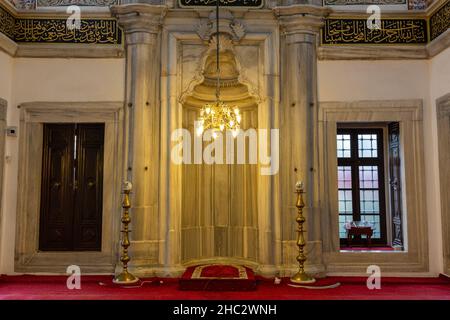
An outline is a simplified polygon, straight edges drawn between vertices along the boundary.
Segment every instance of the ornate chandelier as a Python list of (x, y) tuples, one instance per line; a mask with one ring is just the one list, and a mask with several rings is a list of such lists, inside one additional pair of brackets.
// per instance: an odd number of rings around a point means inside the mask
[(200, 112), (200, 117), (198, 120), (199, 124), (197, 127), (197, 134), (201, 136), (205, 130), (213, 130), (212, 135), (214, 139), (217, 138), (219, 132), (223, 132), (225, 130), (231, 130), (234, 137), (237, 135), (240, 127), (241, 117), (238, 106), (230, 107), (222, 101), (220, 99), (220, 67), (219, 56), (220, 52), (219, 35), (219, 4), (220, 0), (216, 0), (216, 56), (217, 64), (216, 101), (212, 103), (208, 103), (203, 106)]

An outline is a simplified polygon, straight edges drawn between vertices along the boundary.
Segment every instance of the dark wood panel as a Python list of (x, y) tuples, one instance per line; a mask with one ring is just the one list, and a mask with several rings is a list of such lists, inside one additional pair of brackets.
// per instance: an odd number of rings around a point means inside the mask
[(43, 251), (101, 251), (103, 174), (104, 124), (44, 124), (43, 158), (41, 196), (41, 211), (39, 245), (39, 249)]
[(402, 215), (401, 179), (401, 175), (400, 143), (400, 138), (399, 123), (391, 123), (389, 126), (389, 168), (390, 178), (389, 185), (390, 183), (391, 207), (393, 234), (393, 245), (403, 247)]
[(70, 250), (72, 239), (72, 224), (73, 214), (72, 205), (73, 201), (72, 184), (72, 170), (73, 164), (71, 156), (73, 152), (72, 138), (74, 135), (74, 126), (63, 124), (49, 124), (44, 126), (43, 164), (42, 169), (41, 204), (40, 237), (40, 250)]
[(75, 215), (74, 228), (74, 250), (101, 250), (102, 201), (103, 183), (103, 156), (104, 134), (104, 124), (80, 124), (77, 129), (78, 133), (77, 146), (76, 169), (76, 173), (78, 184), (76, 191)]

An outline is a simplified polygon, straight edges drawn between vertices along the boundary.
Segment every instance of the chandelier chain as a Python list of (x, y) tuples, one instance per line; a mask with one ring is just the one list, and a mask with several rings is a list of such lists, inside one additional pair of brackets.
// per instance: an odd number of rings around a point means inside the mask
[(237, 136), (239, 132), (241, 120), (241, 115), (238, 106), (230, 107), (220, 100), (220, 39), (219, 18), (220, 20), (219, 12), (220, 0), (216, 0), (216, 70), (217, 74), (216, 91), (216, 101), (213, 103), (206, 103), (200, 111), (200, 117), (196, 129), (198, 135), (202, 135), (205, 130), (212, 130), (212, 135), (215, 140), (217, 138), (219, 133), (228, 130), (232, 130), (233, 136)]
[(220, 0), (216, 0), (216, 70), (217, 74), (216, 93), (216, 100), (219, 101), (220, 97), (220, 71), (219, 52), (220, 48), (219, 41), (219, 8)]

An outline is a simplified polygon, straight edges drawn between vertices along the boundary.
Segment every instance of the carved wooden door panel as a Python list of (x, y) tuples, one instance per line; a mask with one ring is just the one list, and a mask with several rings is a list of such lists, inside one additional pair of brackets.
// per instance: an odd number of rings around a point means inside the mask
[(43, 162), (42, 171), (41, 194), (40, 238), (40, 250), (71, 250), (71, 245), (72, 233), (71, 222), (73, 218), (73, 212), (72, 208), (73, 198), (72, 188), (73, 148), (72, 138), (74, 137), (74, 126), (70, 124), (49, 124), (44, 126)]
[(399, 123), (389, 124), (389, 160), (390, 182), (391, 206), (393, 234), (393, 245), (403, 247), (402, 217), (402, 209), (401, 186), (401, 179), (400, 175), (401, 171), (400, 162), (400, 150)]
[(93, 124), (78, 124), (77, 131), (75, 171), (75, 181), (77, 182), (74, 207), (75, 211), (74, 220), (74, 250), (101, 250), (102, 201), (103, 161), (104, 128), (103, 125)]
[(101, 251), (102, 203), (104, 124), (45, 124), (44, 129), (43, 156), (41, 198), (40, 239), (39, 249), (43, 251)]

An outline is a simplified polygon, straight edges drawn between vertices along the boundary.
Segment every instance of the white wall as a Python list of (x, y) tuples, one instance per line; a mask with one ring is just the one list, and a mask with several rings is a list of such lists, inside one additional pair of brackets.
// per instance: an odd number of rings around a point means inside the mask
[[(430, 257), (430, 268), (433, 275), (442, 271), (442, 239), (440, 209), (435, 99), (450, 91), (450, 48), (429, 61), (421, 60), (399, 61), (318, 61), (319, 101), (334, 101), (392, 99), (424, 99), (424, 132), (426, 159), (426, 180)], [(34, 101), (123, 101), (124, 95), (125, 63), (123, 59), (13, 59), (0, 51), (0, 96), (8, 101), (8, 125), (19, 126), (19, 110), (16, 106), (20, 103)], [(2, 207), (3, 219), (1, 234), (0, 273), (12, 273), (14, 263), (15, 215), (17, 192), (18, 138), (7, 138), (6, 147), (6, 155), (10, 157), (5, 170)]]
[(426, 153), (432, 155), (426, 160), (432, 162), (432, 171), (428, 177), (429, 185), (428, 201), (433, 203), (431, 210), (435, 210), (436, 215), (430, 215), (430, 223), (436, 228), (430, 228), (430, 249), (431, 259), (435, 259), (438, 264), (434, 271), (443, 272), (438, 267), (443, 265), (443, 253), (442, 240), (443, 240), (441, 227), (442, 225), (442, 219), (440, 195), (440, 181), (438, 151), (436, 105), (436, 99), (446, 94), (450, 93), (450, 47), (436, 56), (429, 62), (429, 73), (430, 107), (429, 120), (431, 129), (429, 134), (432, 136), (432, 144), (426, 146)]
[[(2, 51), (0, 51), (0, 97), (6, 100), (8, 104), (7, 113), (7, 123), (9, 123), (9, 111), (12, 107), (12, 84), (14, 65), (13, 59), (8, 55)], [(0, 170), (4, 170), (3, 183), (3, 187), (0, 189), (3, 191), (0, 202), (1, 202), (0, 227), (0, 275), (2, 272), (7, 259), (3, 252), (2, 244), (10, 240), (10, 236), (6, 232), (8, 222), (6, 218), (8, 206), (6, 205), (8, 202), (6, 191), (7, 187), (7, 177), (9, 173), (10, 162), (4, 161), (5, 167), (0, 169)], [(5, 155), (7, 155), (11, 142), (14, 138), (6, 137), (5, 144)]]
[(8, 55), (2, 51), (0, 51), (0, 97), (8, 101), (10, 100), (12, 92), (12, 85), (13, 63), (13, 59)]
[[(12, 82), (11, 98), (12, 102), (8, 109), (8, 125), (19, 126), (19, 110), (16, 106), (21, 103), (35, 101), (124, 101), (125, 59), (45, 59), (15, 58), (13, 72), (9, 74)], [(7, 138), (7, 156), (11, 157), (6, 167), (4, 181), (5, 185), (3, 199), (3, 221), (1, 233), (0, 273), (12, 273), (14, 268), (15, 226), (17, 191), (18, 150), (18, 138)], [(2, 58), (0, 54), (0, 70), (2, 70), (0, 78), (0, 97), (2, 93), (3, 82), (1, 78), (3, 75)]]
[[(433, 97), (450, 91), (450, 51), (448, 50), (435, 57), (432, 61), (422, 60), (396, 61), (318, 61), (319, 101), (339, 101), (387, 99), (424, 99), (424, 132), (426, 189), (429, 239), (430, 271), (434, 276), (442, 271), (442, 238), (438, 172), (436, 118), (435, 107)], [(432, 97), (430, 102), (430, 92)]]
[(337, 101), (360, 100), (389, 99), (405, 99), (418, 98), (427, 99), (428, 95), (428, 63), (424, 60), (396, 61), (319, 61), (318, 66), (318, 79), (319, 101)]

